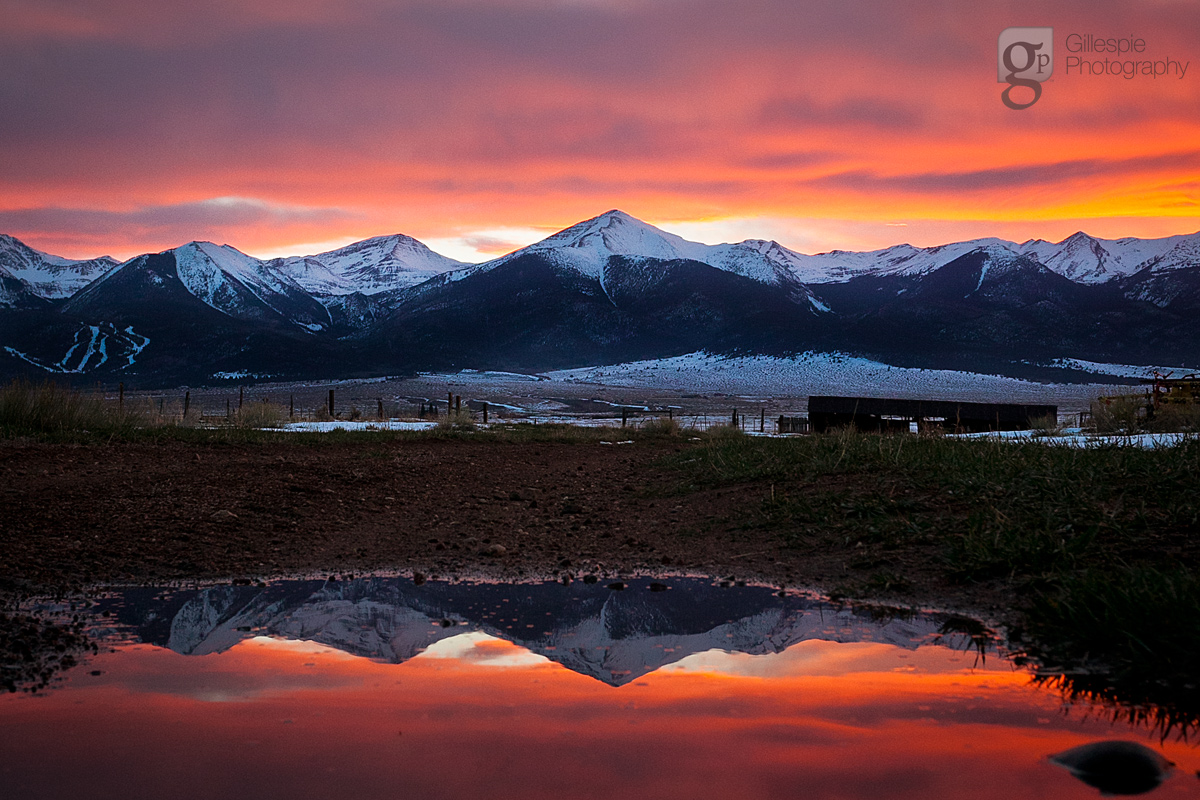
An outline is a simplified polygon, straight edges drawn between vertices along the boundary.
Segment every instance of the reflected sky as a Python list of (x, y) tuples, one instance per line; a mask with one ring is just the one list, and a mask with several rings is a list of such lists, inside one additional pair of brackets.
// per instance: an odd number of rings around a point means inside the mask
[(453, 632), (399, 663), (356, 655), (324, 644), (252, 633), (218, 652), (192, 656), (125, 637), (124, 642), (68, 673), (55, 691), (0, 697), (0, 777), (6, 796), (28, 798), (394, 797), (925, 798), (1082, 798), (1100, 795), (1045, 758), (1077, 745), (1104, 739), (1137, 740), (1163, 753), (1178, 766), (1152, 797), (1196, 797), (1200, 756), (1190, 743), (1158, 739), (1030, 684), (1030, 675), (1000, 657), (942, 645), (803, 638), (775, 652), (749, 653), (709, 649), (691, 653), (618, 686), (574, 670), (533, 650), (481, 630)]

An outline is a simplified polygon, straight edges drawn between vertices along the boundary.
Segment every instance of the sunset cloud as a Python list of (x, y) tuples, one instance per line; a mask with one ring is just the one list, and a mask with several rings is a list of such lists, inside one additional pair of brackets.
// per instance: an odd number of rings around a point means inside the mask
[[(9, 1), (0, 45), (0, 230), (71, 255), (95, 255), (93, 248), (131, 253), (201, 237), (225, 241), (253, 252), (399, 231), (482, 253), (529, 242), (485, 233), (501, 229), (552, 230), (615, 206), (657, 222), (782, 219), (794, 230), (845, 231), (819, 241), (785, 241), (799, 250), (867, 246), (851, 232), (919, 219), (984, 232), (991, 223), (1026, 221), (1025, 233), (1047, 237), (1081, 219), (1087, 229), (1121, 236), (1198, 230), (1200, 110), (1200, 7), (1184, 3), (1055, 2), (955, 7), (865, 2), (844, 6), (760, 0), (388, 2), (202, 0), (179, 7), (136, 0), (64, 0), (52, 4)], [(1152, 55), (1196, 62), (1185, 80), (1100, 79), (1055, 73), (1038, 105), (1017, 113), (1002, 106), (995, 75), (996, 37), (1005, 26), (1053, 25), (1058, 33), (1138, 34)], [(218, 209), (213, 198), (238, 198), (239, 206)]]

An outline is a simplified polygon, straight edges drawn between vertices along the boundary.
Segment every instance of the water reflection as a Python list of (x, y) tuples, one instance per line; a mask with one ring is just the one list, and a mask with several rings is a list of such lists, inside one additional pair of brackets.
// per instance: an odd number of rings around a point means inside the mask
[(1047, 758), (1099, 740), (1138, 740), (1178, 765), (1174, 776), (1154, 791), (1154, 797), (1195, 797), (1200, 759), (1185, 741), (1160, 742), (1134, 726), (1069, 710), (986, 644), (986, 633), (950, 616), (858, 614), (807, 596), (778, 596), (767, 587), (717, 587), (706, 581), (680, 579), (663, 592), (635, 579), (620, 592), (598, 585), (424, 584), (393, 578), (335, 582), (281, 582), (263, 586), (127, 590), (99, 598), (88, 624), (113, 650), (92, 657), (50, 693), (0, 698), (0, 782), (12, 796), (141, 798), (409, 796), (437, 798), (498, 797), (837, 798), (1094, 797), (1098, 792)]
[(284, 581), (265, 586), (221, 586), (198, 590), (132, 589), (101, 599), (94, 611), (143, 642), (194, 655), (222, 652), (250, 636), (267, 636), (316, 642), (359, 656), (392, 663), (405, 662), (440, 640), (474, 631), (501, 638), (577, 672), (618, 687), (694, 653), (717, 649), (752, 654), (778, 653), (808, 638), (842, 642), (878, 641), (910, 649), (936, 640), (964, 650), (973, 644), (969, 633), (943, 631), (954, 617), (929, 614), (908, 616), (863, 614), (809, 596), (784, 594), (763, 586), (722, 587), (702, 578), (678, 578), (667, 584), (648, 579), (623, 580), (620, 591), (603, 584), (547, 582), (514, 586), (490, 583), (415, 582), (395, 577), (334, 581)]

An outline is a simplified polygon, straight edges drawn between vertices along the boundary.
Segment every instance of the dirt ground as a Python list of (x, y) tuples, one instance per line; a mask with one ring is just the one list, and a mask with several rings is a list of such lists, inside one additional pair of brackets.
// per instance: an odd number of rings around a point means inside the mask
[(681, 494), (676, 474), (657, 463), (690, 443), (650, 440), (631, 444), (507, 443), (428, 439), (310, 445), (279, 443), (236, 445), (152, 444), (54, 445), (9, 441), (0, 444), (0, 587), (19, 593), (79, 589), (96, 583), (250, 579), (284, 575), (394, 571), (437, 577), (558, 578), (606, 577), (632, 573), (686, 573), (828, 591), (865, 586), (881, 564), (908, 579), (898, 604), (968, 610), (997, 617), (1008, 600), (1000, 587), (950, 585), (932, 565), (932, 554), (913, 549), (871, 559), (858, 542), (809, 551), (783, 546), (779, 532), (745, 526), (745, 509), (760, 505), (770, 486), (736, 486)]

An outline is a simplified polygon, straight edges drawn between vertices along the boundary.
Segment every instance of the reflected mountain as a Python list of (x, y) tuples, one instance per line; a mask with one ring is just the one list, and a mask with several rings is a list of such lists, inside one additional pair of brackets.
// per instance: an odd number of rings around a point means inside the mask
[(316, 642), (362, 657), (393, 663), (405, 662), (439, 640), (475, 630), (508, 641), (577, 672), (618, 687), (689, 655), (715, 649), (750, 654), (778, 653), (799, 642), (812, 639), (842, 642), (880, 642), (911, 649), (934, 641), (964, 650), (975, 646), (969, 633), (949, 632), (946, 615), (924, 614), (880, 618), (813, 598), (756, 586), (721, 586), (702, 578), (677, 578), (665, 583), (648, 579), (625, 580), (622, 590), (585, 582), (515, 584), (428, 582), (418, 584), (405, 577), (372, 577), (346, 581), (281, 581), (262, 586), (220, 586), (202, 589), (133, 588), (110, 594), (100, 600), (94, 610), (125, 635), (187, 655), (223, 652), (249, 636), (270, 636)]

